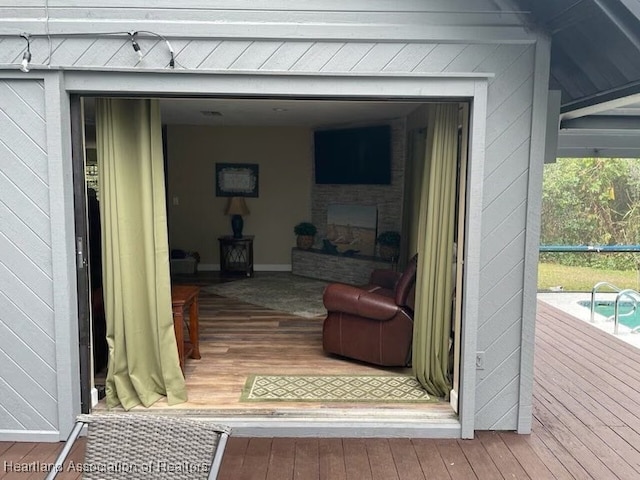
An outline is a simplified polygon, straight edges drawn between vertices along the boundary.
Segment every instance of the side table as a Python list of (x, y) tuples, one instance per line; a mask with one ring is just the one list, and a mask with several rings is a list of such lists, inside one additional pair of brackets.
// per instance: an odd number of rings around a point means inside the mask
[(231, 236), (222, 236), (218, 238), (220, 251), (220, 270), (222, 275), (234, 275), (238, 274), (252, 277), (254, 272), (253, 257), (253, 242), (254, 236), (245, 236), (238, 238)]
[[(171, 290), (174, 327), (181, 369), (184, 371), (185, 361), (186, 357), (197, 359), (201, 358), (199, 350), (199, 330), (198, 303), (199, 287), (187, 285), (173, 285)], [(184, 313), (188, 309), (188, 325), (185, 324), (185, 318)], [(188, 329), (188, 336), (185, 336), (184, 331), (186, 325)]]

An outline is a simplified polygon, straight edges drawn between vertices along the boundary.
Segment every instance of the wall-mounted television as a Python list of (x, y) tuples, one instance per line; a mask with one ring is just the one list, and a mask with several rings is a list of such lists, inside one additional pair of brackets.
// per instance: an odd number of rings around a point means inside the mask
[(314, 131), (314, 138), (315, 180), (316, 184), (371, 184), (386, 185), (391, 184), (391, 128), (388, 124), (364, 127), (322, 130)]

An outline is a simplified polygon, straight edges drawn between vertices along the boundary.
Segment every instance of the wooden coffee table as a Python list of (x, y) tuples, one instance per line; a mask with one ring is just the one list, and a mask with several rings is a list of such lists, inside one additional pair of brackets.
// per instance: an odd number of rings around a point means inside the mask
[[(185, 359), (188, 357), (195, 359), (200, 359), (201, 357), (199, 350), (199, 332), (198, 303), (199, 287), (188, 285), (174, 285), (171, 289), (173, 317), (175, 334), (176, 338), (181, 369), (184, 371)], [(184, 312), (188, 310), (188, 325), (185, 321)], [(185, 337), (184, 330), (186, 326), (189, 334)]]

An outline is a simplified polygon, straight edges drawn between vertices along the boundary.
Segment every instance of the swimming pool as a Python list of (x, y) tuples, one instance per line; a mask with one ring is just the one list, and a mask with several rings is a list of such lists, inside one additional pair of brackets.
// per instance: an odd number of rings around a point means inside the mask
[[(626, 301), (621, 301), (619, 304), (619, 323), (633, 329), (640, 326), (640, 308), (634, 309), (634, 302)], [(600, 300), (596, 300), (595, 305), (595, 312), (607, 318), (613, 317), (615, 301)], [(583, 300), (578, 302), (578, 304), (588, 309), (591, 307), (591, 300)]]

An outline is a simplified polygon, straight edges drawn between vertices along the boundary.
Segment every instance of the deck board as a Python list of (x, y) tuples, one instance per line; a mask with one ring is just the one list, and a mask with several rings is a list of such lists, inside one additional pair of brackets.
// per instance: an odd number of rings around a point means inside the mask
[[(474, 440), (384, 439), (245, 438), (232, 436), (227, 446), (219, 479), (224, 480), (251, 479), (334, 479), (338, 480), (395, 479), (458, 479), (529, 478), (535, 480), (558, 479), (640, 479), (640, 421), (637, 414), (640, 410), (640, 351), (598, 329), (546, 304), (539, 302), (537, 318), (532, 434), (520, 435), (513, 432), (478, 432)], [(21, 462), (50, 460), (61, 445), (0, 442), (0, 459), (8, 461)], [(44, 478), (44, 474), (21, 474), (0, 471), (0, 479)], [(229, 333), (223, 333), (230, 349), (242, 349)], [(81, 457), (85, 443), (82, 439), (72, 454), (77, 462)], [(300, 342), (296, 329), (305, 328), (303, 323), (287, 329)], [(263, 327), (264, 323), (257, 321), (254, 325)], [(247, 338), (255, 338), (253, 331)], [(71, 474), (67, 478), (80, 478)]]

